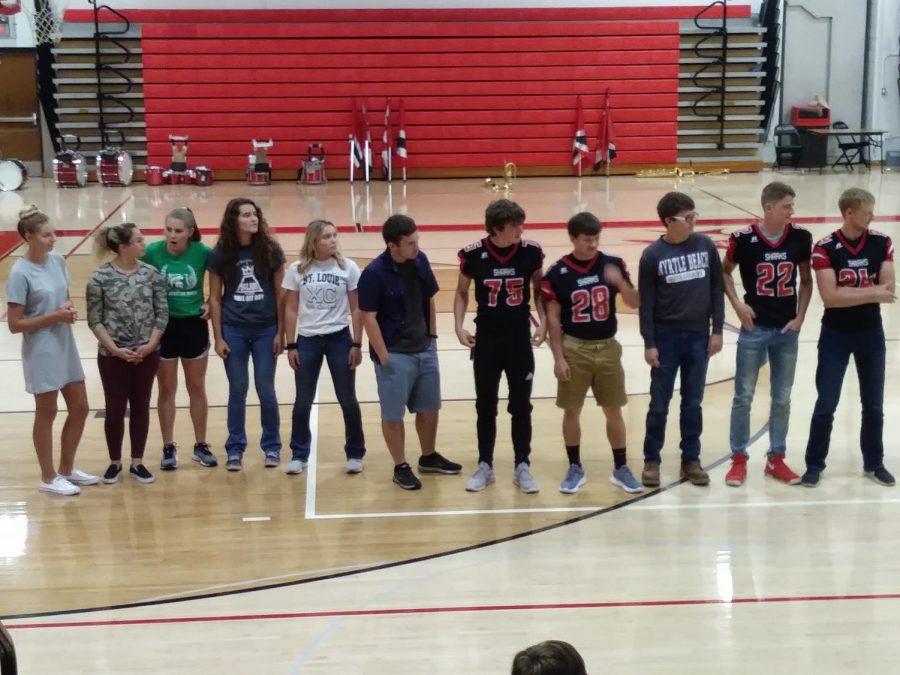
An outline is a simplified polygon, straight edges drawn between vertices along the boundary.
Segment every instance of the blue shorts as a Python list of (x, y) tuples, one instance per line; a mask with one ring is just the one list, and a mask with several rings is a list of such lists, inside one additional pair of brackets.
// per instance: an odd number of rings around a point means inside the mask
[(389, 358), (386, 367), (375, 362), (375, 370), (382, 420), (388, 422), (401, 422), (404, 417), (404, 406), (412, 413), (422, 413), (438, 411), (441, 406), (440, 379), (436, 344), (433, 340), (431, 345), (423, 352), (411, 353), (389, 352)]

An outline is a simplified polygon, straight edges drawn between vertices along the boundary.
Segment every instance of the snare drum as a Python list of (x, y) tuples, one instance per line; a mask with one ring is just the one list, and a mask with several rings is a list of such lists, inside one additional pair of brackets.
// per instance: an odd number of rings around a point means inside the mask
[(66, 188), (71, 187), (85, 187), (88, 181), (88, 172), (87, 161), (81, 153), (69, 150), (65, 150), (56, 154), (53, 161), (53, 165), (54, 179), (57, 186)]
[(251, 168), (247, 172), (247, 183), (250, 185), (267, 185), (271, 184), (271, 171), (257, 171)]
[(302, 163), (302, 176), (301, 181), (306, 184), (321, 184), (326, 182), (326, 178), (324, 164), (323, 160), (317, 159), (305, 160)]
[(167, 170), (162, 172), (162, 177), (165, 182), (170, 185), (179, 185), (185, 182), (185, 177), (184, 173), (171, 170)]
[(0, 191), (14, 191), (19, 189), (27, 182), (28, 172), (24, 164), (20, 161), (15, 159), (9, 160), (0, 160)]
[(96, 158), (98, 179), (103, 186), (126, 186), (131, 183), (133, 175), (133, 164), (130, 155), (124, 150), (117, 148), (105, 148), (99, 152)]
[(214, 181), (213, 172), (212, 170), (205, 166), (199, 166), (194, 169), (194, 176), (193, 181), (194, 185), (205, 187), (212, 185)]
[(157, 186), (164, 184), (163, 177), (163, 169), (159, 166), (148, 166), (145, 172), (145, 180), (148, 185)]

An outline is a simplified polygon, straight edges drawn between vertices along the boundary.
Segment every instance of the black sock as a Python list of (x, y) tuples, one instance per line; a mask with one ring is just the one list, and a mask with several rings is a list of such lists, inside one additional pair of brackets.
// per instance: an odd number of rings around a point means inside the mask
[(613, 449), (613, 455), (614, 459), (615, 469), (619, 469), (626, 464), (626, 448), (619, 449)]
[(575, 445), (569, 446), (565, 446), (567, 455), (569, 460), (570, 464), (581, 465), (580, 454), (580, 445)]

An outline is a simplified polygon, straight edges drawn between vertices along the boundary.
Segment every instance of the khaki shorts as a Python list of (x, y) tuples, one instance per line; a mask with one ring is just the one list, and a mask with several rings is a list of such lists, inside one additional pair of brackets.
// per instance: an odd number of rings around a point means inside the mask
[(622, 362), (622, 347), (615, 338), (600, 340), (584, 340), (564, 334), (563, 344), (565, 357), (570, 369), (570, 378), (567, 382), (559, 381), (556, 403), (557, 407), (565, 409), (575, 409), (583, 406), (588, 389), (592, 390), (598, 405), (604, 407), (623, 407), (627, 402), (624, 373)]

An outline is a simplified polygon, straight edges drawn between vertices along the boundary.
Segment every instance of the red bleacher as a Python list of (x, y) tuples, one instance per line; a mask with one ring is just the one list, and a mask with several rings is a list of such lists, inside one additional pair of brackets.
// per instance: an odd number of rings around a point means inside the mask
[[(697, 7), (631, 7), (627, 8), (541, 8), (498, 10), (128, 10), (126, 16), (142, 23), (143, 72), (149, 164), (166, 164), (170, 158), (169, 133), (189, 134), (191, 162), (226, 171), (245, 168), (252, 138), (273, 138), (276, 146), (268, 153), (274, 169), (296, 169), (309, 143), (324, 143), (330, 170), (346, 171), (352, 99), (365, 100), (376, 156), (379, 152), (385, 98), (404, 98), (410, 171), (438, 169), (449, 175), (463, 168), (496, 167), (510, 160), (522, 168), (570, 167), (577, 95), (582, 95), (588, 135), (593, 148), (604, 90), (610, 89), (619, 165), (675, 163), (677, 156), (679, 21), (696, 15)], [(729, 8), (735, 16), (749, 15), (749, 5)], [(67, 20), (84, 18), (68, 11)]]

